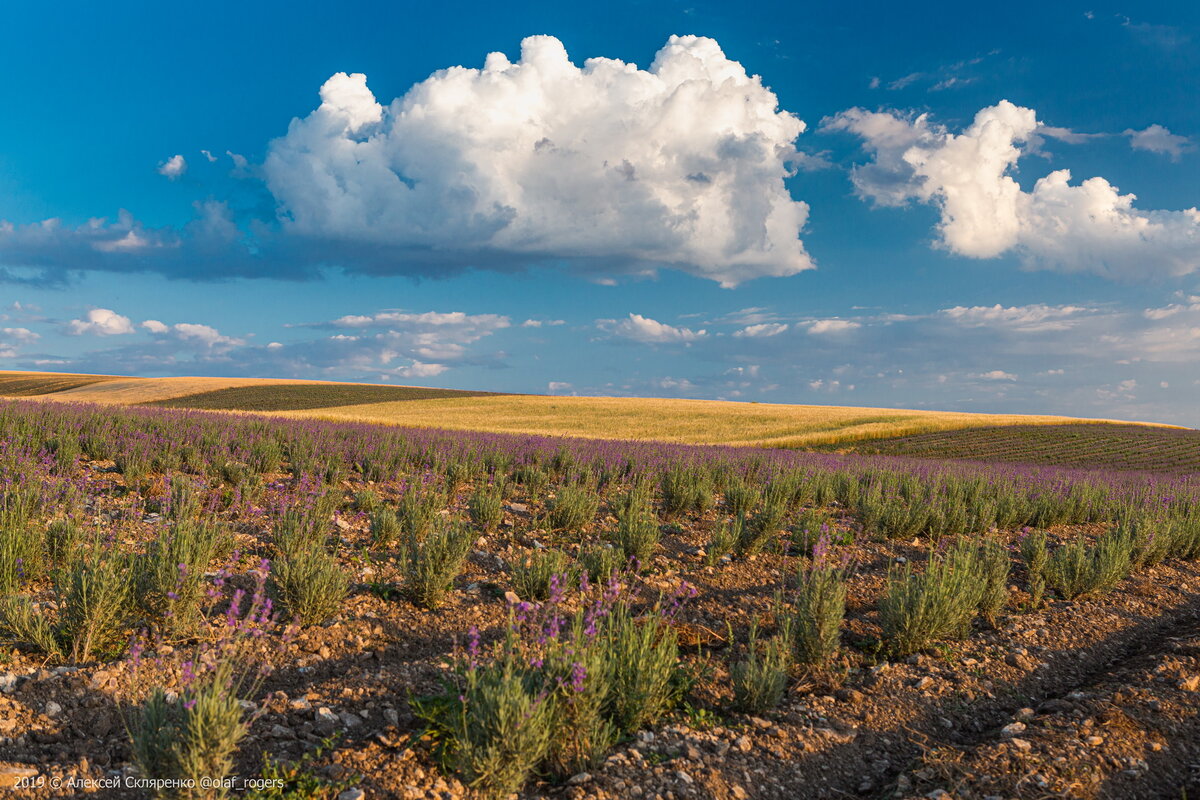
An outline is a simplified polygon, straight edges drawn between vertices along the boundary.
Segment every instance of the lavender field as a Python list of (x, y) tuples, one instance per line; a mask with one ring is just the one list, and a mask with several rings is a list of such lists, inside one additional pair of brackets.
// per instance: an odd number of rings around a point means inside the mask
[(1184, 779), (1195, 749), (1200, 528), (1200, 483), (1187, 471), (1072, 469), (910, 458), (413, 430), (160, 409), (125, 409), (12, 401), (0, 407), (0, 782), (23, 796), (314, 797), (727, 797), (922, 796), (952, 786), (956, 796), (1107, 796)]

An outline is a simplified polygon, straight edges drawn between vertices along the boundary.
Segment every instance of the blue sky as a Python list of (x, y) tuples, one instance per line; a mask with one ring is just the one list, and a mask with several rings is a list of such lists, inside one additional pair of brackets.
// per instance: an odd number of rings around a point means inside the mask
[(1016, 3), (990, 9), (926, 3), (921, 14), (884, 2), (855, 8), (684, 3), (486, 5), (258, 3), (179, 8), (147, 3), (24, 5), (0, 32), (0, 103), (7, 123), (0, 132), (0, 369), (325, 378), (548, 393), (621, 394), (1136, 418), (1200, 425), (1200, 151), (1200, 13), (1193, 4)]

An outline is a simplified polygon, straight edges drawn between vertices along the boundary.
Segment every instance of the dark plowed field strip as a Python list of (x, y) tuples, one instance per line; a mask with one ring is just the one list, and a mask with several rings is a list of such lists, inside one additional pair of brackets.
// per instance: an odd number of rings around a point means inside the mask
[(15, 397), (27, 397), (45, 395), (109, 381), (112, 377), (104, 376), (28, 373), (8, 373), (0, 375), (0, 396)]
[[(755, 796), (780, 799), (861, 796), (880, 798), (934, 798), (941, 789), (957, 800), (972, 798), (1118, 797), (1135, 798), (1180, 797), (1161, 788), (1186, 785), (1196, 754), (1194, 705), (1200, 694), (1178, 687), (1200, 671), (1200, 659), (1187, 660), (1200, 620), (1200, 586), (1195, 566), (1179, 564), (1128, 582), (1119, 593), (1077, 604), (1055, 602), (1035, 614), (1011, 617), (999, 631), (980, 633), (937, 656), (919, 655), (903, 663), (883, 663), (825, 697), (819, 691), (764, 720), (764, 734), (744, 760), (747, 783), (754, 780), (754, 764), (769, 764), (770, 779), (760, 780)], [(1088, 745), (1089, 737), (1099, 735), (1105, 741)], [(1018, 732), (1006, 727), (1016, 722), (1026, 726)], [(1155, 759), (1157, 773), (1143, 767)]]
[(499, 393), (426, 388), (358, 385), (299, 384), (268, 384), (255, 386), (233, 387), (145, 403), (150, 406), (212, 410), (275, 411), (308, 410), (329, 407), (401, 401), (487, 396)]
[(982, 428), (932, 433), (875, 442), (859, 447), (859, 452), (937, 459), (965, 459), (982, 461), (1053, 465), (1080, 468), (1099, 468), (1185, 472), (1200, 470), (1200, 430), (1165, 428), (1138, 425), (1086, 424), (1079, 425), (1017, 426)]
[(921, 797), (940, 787), (957, 798), (1069, 796), (1115, 798), (1185, 797), (1181, 790), (1199, 788), (1200, 722), (1194, 703), (1200, 684), (1200, 597), (1190, 593), (1182, 605), (1079, 651), (1062, 653), (1047, 665), (1038, 679), (1031, 675), (1007, 704), (1002, 702), (975, 734), (962, 737), (934, 735), (921, 744), (922, 755), (899, 782), (901, 788)]

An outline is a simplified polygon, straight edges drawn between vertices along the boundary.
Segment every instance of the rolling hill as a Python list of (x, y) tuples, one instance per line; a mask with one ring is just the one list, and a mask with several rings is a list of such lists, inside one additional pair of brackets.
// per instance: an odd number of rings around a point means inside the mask
[[(973, 439), (965, 438), (961, 446), (954, 444), (953, 431), (1003, 430), (1015, 425), (1023, 431), (1055, 426), (1056, 431), (1087, 429), (1109, 421), (1055, 416), (1008, 415), (877, 408), (793, 405), (675, 399), (515, 395), (419, 387), (278, 379), (188, 377), (154, 378), (31, 372), (0, 372), (0, 396), (26, 399), (241, 412), (406, 426), (523, 434), (792, 448), (845, 448), (884, 441), (902, 441), (886, 452), (917, 456), (970, 457)], [(926, 446), (919, 436), (946, 436)], [(1127, 422), (1124, 427), (1140, 430), (1155, 426)], [(1097, 448), (1097, 436), (1090, 437), (1088, 447)], [(1046, 433), (1043, 439), (1055, 441), (1058, 434)]]

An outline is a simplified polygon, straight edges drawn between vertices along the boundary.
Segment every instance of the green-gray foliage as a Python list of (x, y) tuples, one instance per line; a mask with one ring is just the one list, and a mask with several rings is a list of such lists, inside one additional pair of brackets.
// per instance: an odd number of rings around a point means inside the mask
[(560, 550), (548, 549), (535, 551), (512, 564), (510, 568), (510, 579), (518, 596), (526, 600), (543, 601), (549, 597), (552, 581), (556, 575), (561, 589), (574, 581), (575, 570), (568, 555)]
[(434, 528), (423, 540), (418, 540), (415, 534), (410, 535), (404, 558), (405, 562), (404, 583), (406, 592), (415, 604), (431, 609), (438, 607), (453, 587), (453, 581), (461, 571), (474, 537), (470, 529), (460, 523), (444, 523)]
[(782, 699), (786, 689), (792, 654), (787, 642), (778, 636), (763, 642), (759, 642), (757, 626), (752, 624), (744, 658), (731, 666), (731, 673), (734, 708), (747, 713), (761, 713), (777, 706)]
[(781, 598), (778, 614), (785, 639), (789, 641), (798, 663), (816, 666), (828, 664), (837, 652), (840, 644), (840, 632), (845, 613), (846, 586), (844, 572), (840, 569), (816, 565), (800, 569), (796, 590), (790, 598)]
[(553, 529), (569, 532), (578, 532), (595, 517), (599, 504), (599, 498), (593, 490), (583, 486), (564, 486), (559, 488), (550, 504), (548, 522)]
[(349, 579), (338, 563), (336, 556), (319, 547), (311, 547), (287, 552), (274, 563), (271, 575), (274, 591), (289, 614), (300, 624), (304, 626), (322, 624), (338, 612), (349, 591)]

